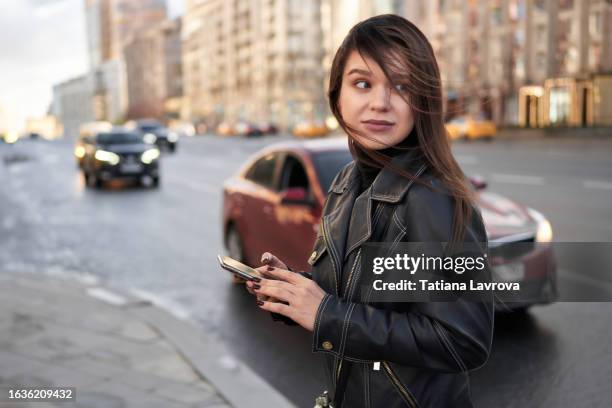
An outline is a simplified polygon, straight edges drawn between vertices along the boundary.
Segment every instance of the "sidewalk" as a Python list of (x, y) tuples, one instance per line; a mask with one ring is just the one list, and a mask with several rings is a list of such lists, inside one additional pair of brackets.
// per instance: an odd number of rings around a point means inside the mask
[(64, 386), (76, 388), (76, 402), (42, 402), (16, 403), (0, 402), (0, 408), (27, 407), (130, 408), (135, 407), (162, 408), (292, 407), (291, 403), (226, 351), (222, 345), (208, 339), (195, 327), (178, 319), (147, 301), (109, 291), (101, 287), (69, 280), (37, 276), (18, 276), (0, 274), (0, 387)]

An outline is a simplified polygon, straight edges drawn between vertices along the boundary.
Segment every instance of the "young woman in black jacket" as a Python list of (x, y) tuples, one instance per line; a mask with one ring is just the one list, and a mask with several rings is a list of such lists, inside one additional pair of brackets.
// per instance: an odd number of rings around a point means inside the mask
[(374, 241), (396, 244), (400, 242), (447, 242), (477, 245), (485, 254), (487, 238), (481, 217), (473, 202), (472, 191), (451, 152), (443, 121), (442, 87), (439, 70), (431, 45), (419, 29), (404, 18), (394, 15), (381, 15), (363, 21), (352, 28), (338, 50), (333, 61), (328, 93), (331, 110), (346, 133), (354, 161), (341, 170), (330, 187), (310, 262), (312, 273), (294, 273), (271, 253), (262, 255), (261, 281), (246, 283), (250, 292), (257, 295), (259, 307), (300, 325), (313, 334), (313, 352), (325, 354), (330, 396), (334, 407), (472, 407), (467, 371), (483, 366), (488, 357), (493, 333), (493, 301), (489, 298), (435, 302), (371, 302), (359, 295), (357, 289), (365, 278), (361, 272), (362, 244)]

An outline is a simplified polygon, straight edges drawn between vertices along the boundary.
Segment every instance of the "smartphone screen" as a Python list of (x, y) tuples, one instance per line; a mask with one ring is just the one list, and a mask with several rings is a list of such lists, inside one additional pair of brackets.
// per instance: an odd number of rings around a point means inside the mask
[(218, 255), (218, 259), (221, 267), (229, 271), (238, 275), (243, 278), (248, 280), (252, 280), (257, 276), (257, 272), (252, 268), (232, 258), (225, 256)]

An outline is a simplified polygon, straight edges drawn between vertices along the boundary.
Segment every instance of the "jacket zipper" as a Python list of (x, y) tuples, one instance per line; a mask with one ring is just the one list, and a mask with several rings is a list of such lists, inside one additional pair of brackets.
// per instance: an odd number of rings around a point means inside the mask
[(382, 364), (385, 371), (387, 375), (390, 379), (396, 389), (411, 408), (417, 408), (418, 406), (415, 399), (411, 393), (404, 387), (393, 370), (385, 360)]

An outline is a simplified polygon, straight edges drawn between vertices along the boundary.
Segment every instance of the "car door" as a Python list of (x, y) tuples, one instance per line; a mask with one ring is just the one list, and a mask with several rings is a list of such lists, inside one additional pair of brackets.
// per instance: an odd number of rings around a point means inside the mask
[[(307, 262), (316, 234), (315, 228), (318, 223), (321, 210), (318, 202), (315, 198), (312, 189), (312, 183), (308, 176), (304, 162), (297, 154), (287, 153), (282, 158), (279, 176), (279, 186), (278, 199), (274, 206), (272, 223), (270, 227), (274, 230), (271, 251), (293, 268), (303, 270), (309, 269)], [(282, 201), (288, 189), (305, 189), (305, 201)]]
[(259, 265), (262, 253), (270, 250), (270, 243), (275, 238), (270, 226), (273, 221), (273, 215), (274, 205), (278, 198), (277, 179), (279, 160), (279, 153), (273, 152), (260, 157), (245, 173), (246, 185), (242, 195), (244, 212), (239, 225), (245, 259), (249, 265)]

